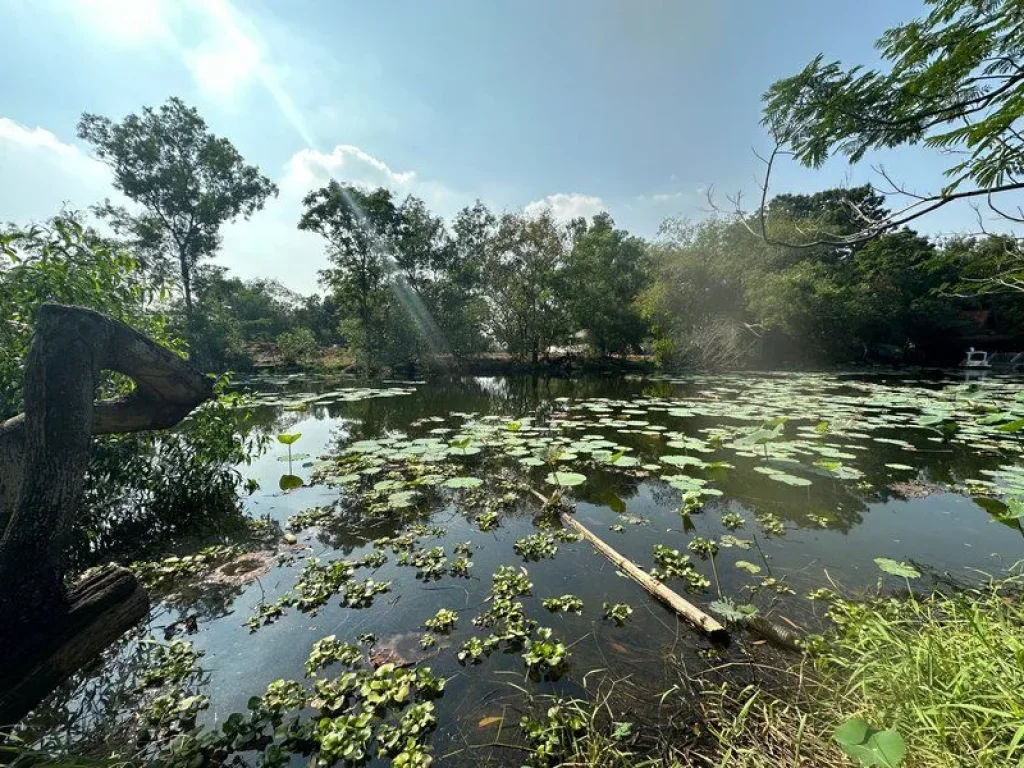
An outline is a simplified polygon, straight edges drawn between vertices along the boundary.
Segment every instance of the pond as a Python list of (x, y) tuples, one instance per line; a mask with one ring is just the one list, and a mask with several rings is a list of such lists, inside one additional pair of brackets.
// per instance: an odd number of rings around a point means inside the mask
[[(437, 727), (422, 737), (439, 764), (523, 764), (519, 718), (555, 696), (605, 700), (636, 742), (657, 740), (649, 725), (665, 717), (665, 691), (678, 703), (692, 694), (687, 680), (702, 669), (766, 653), (757, 637), (731, 624), (731, 643), (714, 643), (641, 590), (585, 541), (573, 541), (536, 496), (558, 497), (588, 529), (694, 603), (724, 620), (750, 610), (803, 633), (826, 629), (825, 604), (807, 597), (823, 587), (850, 596), (968, 581), (1003, 572), (1021, 557), (1024, 469), (1019, 467), (1024, 408), (1015, 379), (879, 374), (746, 374), (712, 376), (560, 379), (467, 377), (365, 383), (298, 376), (252, 378), (238, 384), (258, 398), (254, 416), (271, 434), (300, 434), (290, 446), (279, 443), (242, 472), (261, 484), (245, 503), (252, 516), (267, 517), (292, 533), (254, 579), (216, 579), (154, 607), (149, 633), (191, 625), (187, 637), (202, 654), (203, 692), (210, 700), (199, 721), (217, 727), (277, 678), (303, 680), (313, 644), (328, 635), (363, 648), (361, 663), (427, 666), (447, 683), (434, 705)], [(894, 570), (921, 574), (912, 581), (886, 572)], [(605, 614), (616, 604), (628, 605), (617, 618)], [(111, 674), (116, 658), (92, 679)], [(546, 598), (577, 597), (558, 606)]]

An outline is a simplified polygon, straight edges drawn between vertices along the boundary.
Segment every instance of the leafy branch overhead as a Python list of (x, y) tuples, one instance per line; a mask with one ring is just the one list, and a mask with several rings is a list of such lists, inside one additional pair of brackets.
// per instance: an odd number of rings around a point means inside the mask
[(997, 200), (1006, 193), (1024, 189), (1024, 137), (1021, 133), (1024, 35), (1021, 4), (1012, 1), (928, 0), (928, 14), (885, 31), (876, 46), (886, 67), (877, 69), (846, 65), (817, 56), (799, 73), (774, 83), (764, 95), (764, 123), (776, 144), (769, 157), (759, 206), (750, 221), (760, 234), (775, 242), (767, 209), (769, 183), (774, 164), (780, 156), (790, 156), (807, 167), (819, 168), (832, 156), (843, 155), (856, 164), (873, 151), (918, 145), (950, 158), (944, 171), (947, 181), (943, 188), (918, 194), (879, 169), (883, 193), (906, 200), (892, 212), (863, 209), (852, 195), (846, 203), (857, 226), (851, 231), (824, 228), (805, 232), (789, 244), (808, 247), (825, 243), (849, 246), (902, 226), (959, 199), (983, 199), (992, 212), (1017, 223), (1024, 221), (1024, 212), (1008, 210)]

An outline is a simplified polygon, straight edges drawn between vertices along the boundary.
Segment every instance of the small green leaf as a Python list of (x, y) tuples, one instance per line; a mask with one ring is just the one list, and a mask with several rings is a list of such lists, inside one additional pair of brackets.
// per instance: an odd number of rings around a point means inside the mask
[(444, 487), (452, 489), (459, 489), (476, 488), (482, 485), (483, 481), (479, 478), (470, 476), (451, 477), (444, 482)]
[(918, 578), (921, 576), (920, 572), (908, 564), (900, 562), (887, 558), (875, 558), (876, 565), (884, 572), (898, 577), (910, 579), (911, 578)]
[(277, 435), (277, 440), (281, 443), (287, 445), (293, 444), (301, 437), (301, 433), (282, 433)]
[(905, 745), (899, 733), (893, 729), (881, 731), (874, 728), (860, 717), (853, 717), (841, 724), (834, 733), (834, 740), (847, 755), (856, 760), (865, 768), (876, 766), (883, 768), (895, 768), (901, 764), (905, 756)]

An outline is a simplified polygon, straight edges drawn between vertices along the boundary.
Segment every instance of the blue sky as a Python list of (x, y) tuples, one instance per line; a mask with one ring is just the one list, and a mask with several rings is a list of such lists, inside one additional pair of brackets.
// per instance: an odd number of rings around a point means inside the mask
[[(323, 251), (315, 236), (295, 231), (302, 194), (332, 177), (418, 195), (446, 217), (478, 197), (498, 211), (551, 206), (558, 216), (589, 215), (606, 208), (621, 226), (651, 238), (666, 215), (702, 216), (707, 209), (706, 190), (753, 195), (760, 166), (751, 151), (768, 145), (759, 124), (761, 94), (775, 79), (794, 73), (819, 52), (849, 62), (873, 63), (873, 42), (886, 27), (922, 14), (921, 2), (881, 0), (842, 3), (801, 0), (699, 2), (692, 0), (395, 0), (0, 0), (6, 31), (0, 61), (0, 220), (29, 221), (50, 217), (62, 204), (81, 209), (113, 193), (108, 173), (73, 135), (83, 110), (116, 118), (176, 94), (197, 107), (215, 132), (226, 136), (281, 187), (281, 196), (250, 221), (229, 225), (218, 261), (244, 277), (268, 276), (304, 293), (315, 289)], [(775, 191), (806, 191), (871, 179), (870, 167), (834, 162), (819, 171), (780, 167)], [(918, 191), (936, 188), (944, 158), (911, 150), (873, 158)], [(949, 208), (920, 227), (936, 233), (973, 228), (973, 211)]]

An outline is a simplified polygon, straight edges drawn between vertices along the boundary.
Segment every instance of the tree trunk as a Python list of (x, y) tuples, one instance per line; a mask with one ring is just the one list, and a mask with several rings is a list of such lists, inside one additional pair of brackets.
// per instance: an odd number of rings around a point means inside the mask
[(181, 276), (186, 308), (187, 323), (191, 335), (191, 323), (193, 315), (193, 303), (191, 287), (191, 276), (189, 263), (186, 249), (183, 247), (179, 249), (179, 259)]
[[(0, 692), (38, 668), (42, 655), (58, 650), (54, 643), (69, 640), (68, 632), (80, 630), (103, 618), (92, 609), (99, 604), (113, 610), (117, 620), (97, 629), (83, 647), (83, 654), (91, 657), (102, 648), (96, 638), (116, 637), (139, 618), (138, 607), (146, 601), (130, 574), (122, 573), (111, 581), (86, 584), (87, 593), (66, 589), (66, 548), (83, 487), (92, 434), (115, 433), (171, 427), (212, 394), (212, 382), (174, 354), (129, 327), (98, 312), (75, 307), (45, 305), (40, 308), (34, 337), (25, 366), (25, 413), (0, 425), (0, 523), (3, 532), (0, 538), (0, 653), (5, 671), (0, 677)], [(134, 379), (137, 388), (123, 399), (93, 404), (98, 377), (104, 368), (122, 373)], [(71, 675), (84, 661), (80, 654), (61, 652), (63, 676)], [(131, 603), (115, 611), (108, 601)], [(25, 701), (23, 693), (11, 700)]]

